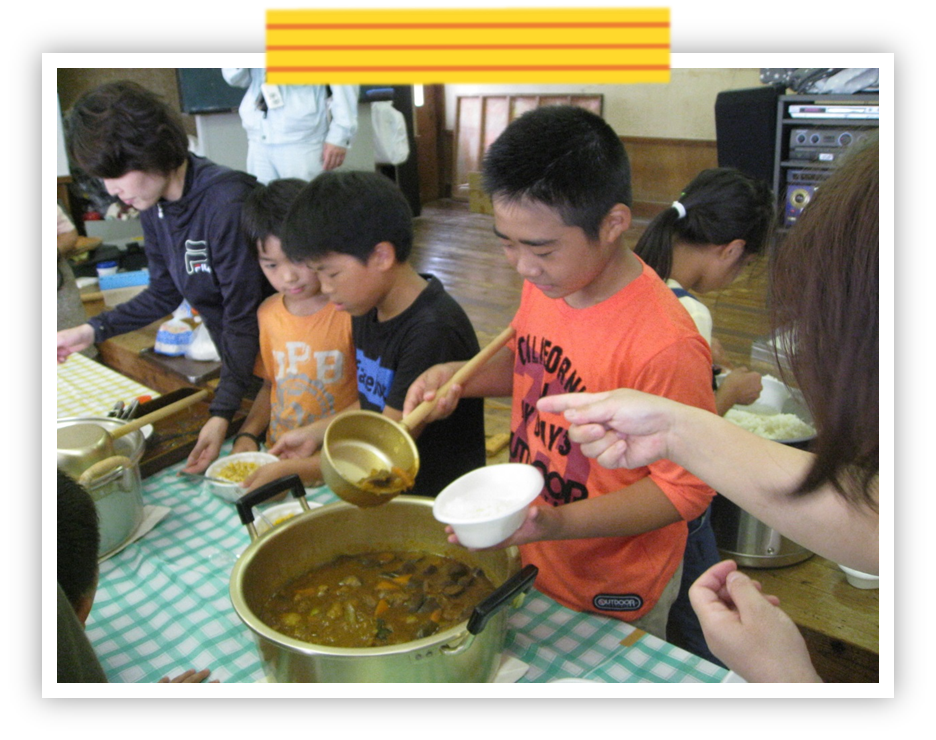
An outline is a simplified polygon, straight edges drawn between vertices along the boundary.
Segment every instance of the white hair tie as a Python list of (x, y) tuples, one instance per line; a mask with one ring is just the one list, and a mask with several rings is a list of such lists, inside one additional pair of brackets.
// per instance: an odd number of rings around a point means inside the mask
[(671, 207), (675, 209), (678, 215), (677, 220), (684, 218), (687, 214), (686, 207), (678, 200), (673, 202)]

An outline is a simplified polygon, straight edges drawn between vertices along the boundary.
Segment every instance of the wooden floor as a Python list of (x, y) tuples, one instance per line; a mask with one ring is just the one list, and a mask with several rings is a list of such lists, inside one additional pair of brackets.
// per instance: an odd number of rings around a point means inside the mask
[[(415, 219), (415, 240), (411, 262), (419, 272), (435, 274), (465, 309), (475, 328), (482, 346), (507, 326), (519, 304), (522, 280), (505, 260), (498, 240), (493, 233), (493, 216), (469, 212), (467, 202), (443, 200), (424, 205), (420, 217)], [(700, 297), (713, 313), (714, 333), (735, 365), (749, 364), (752, 341), (768, 333), (765, 305), (765, 268), (756, 262), (742, 274), (728, 290)], [(486, 430), (489, 438), (509, 432), (509, 399), (488, 399), (486, 406)], [(633, 247), (646, 223), (637, 221), (627, 233), (628, 243)], [(489, 458), (489, 462), (506, 462), (506, 448)]]

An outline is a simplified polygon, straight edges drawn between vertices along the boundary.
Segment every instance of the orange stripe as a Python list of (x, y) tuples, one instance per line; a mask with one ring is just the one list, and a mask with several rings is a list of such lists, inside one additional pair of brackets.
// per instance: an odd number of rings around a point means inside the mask
[(534, 44), (526, 45), (504, 44), (494, 44), (460, 45), (365, 45), (347, 46), (291, 45), (267, 45), (267, 51), (367, 51), (371, 50), (392, 51), (417, 50), (529, 50), (536, 49), (553, 50), (616, 49), (670, 49), (669, 44)]
[(539, 65), (523, 66), (519, 65), (501, 66), (395, 66), (380, 65), (363, 67), (347, 66), (336, 67), (324, 66), (278, 67), (268, 67), (266, 71), (280, 73), (309, 72), (330, 72), (334, 73), (386, 71), (393, 72), (484, 72), (499, 71), (522, 72), (555, 71), (669, 71), (670, 65), (593, 65), (581, 66), (559, 65)]
[(347, 30), (370, 29), (383, 30), (418, 29), (531, 29), (557, 28), (561, 29), (574, 28), (669, 28), (671, 23), (665, 22), (530, 22), (505, 23), (500, 23), (331, 23), (266, 24), (266, 30)]

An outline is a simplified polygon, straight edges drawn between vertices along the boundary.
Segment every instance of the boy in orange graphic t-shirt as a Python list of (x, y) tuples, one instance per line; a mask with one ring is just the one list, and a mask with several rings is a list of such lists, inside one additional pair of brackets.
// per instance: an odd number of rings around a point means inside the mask
[[(637, 470), (602, 468), (569, 440), (565, 417), (538, 412), (535, 402), (545, 395), (631, 387), (714, 411), (710, 350), (670, 289), (627, 247), (622, 238), (631, 221), (630, 163), (618, 136), (599, 116), (574, 106), (550, 106), (528, 112), (510, 124), (487, 152), (483, 168), (484, 184), (494, 205), (494, 228), (508, 260), (525, 280), (519, 309), (513, 320), (515, 339), (461, 387), (457, 387), (436, 406), (436, 416), (449, 413), (460, 397), (513, 395), (511, 461), (533, 464), (544, 474), (545, 486), (519, 531), (497, 547), (519, 544), (524, 562), (539, 566), (537, 588), (569, 608), (599, 613), (634, 624), (664, 639), (669, 608), (677, 594), (688, 522), (704, 512), (715, 492), (692, 475), (665, 460)], [(410, 387), (405, 412), (430, 396), (459, 366), (450, 362), (428, 370)]]

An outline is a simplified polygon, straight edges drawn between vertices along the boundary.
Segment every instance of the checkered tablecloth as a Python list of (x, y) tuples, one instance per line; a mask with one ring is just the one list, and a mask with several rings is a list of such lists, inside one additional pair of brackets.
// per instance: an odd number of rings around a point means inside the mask
[[(202, 484), (175, 475), (181, 463), (143, 481), (145, 504), (170, 507), (171, 511), (152, 531), (101, 565), (100, 584), (86, 631), (111, 682), (151, 682), (190, 668), (211, 668), (213, 677), (225, 682), (258, 682), (266, 678), (252, 635), (234, 611), (229, 595), (229, 577), (237, 555), (249, 545), (249, 537), (232, 506), (204, 490)], [(521, 682), (540, 682), (572, 677), (608, 682), (719, 682), (725, 678), (727, 671), (651, 636), (613, 619), (571, 611), (533, 590), (509, 619), (507, 652), (530, 666)], [(337, 500), (328, 488), (311, 489), (308, 500), (324, 504)]]
[(57, 418), (85, 416), (106, 416), (118, 401), (122, 401), (126, 404), (141, 396), (159, 397), (158, 393), (106, 367), (100, 363), (75, 352), (62, 364), (57, 366)]

